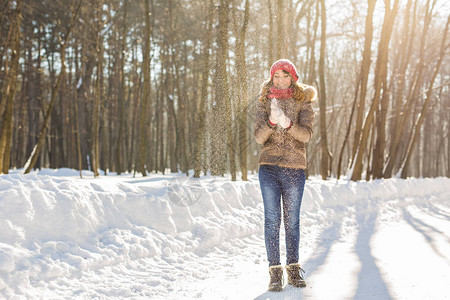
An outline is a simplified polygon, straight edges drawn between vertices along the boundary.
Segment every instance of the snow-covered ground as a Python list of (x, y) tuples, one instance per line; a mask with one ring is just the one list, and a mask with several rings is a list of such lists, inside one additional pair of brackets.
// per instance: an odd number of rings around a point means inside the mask
[(315, 178), (308, 180), (302, 205), (300, 262), (305, 270), (308, 287), (299, 290), (288, 286), (280, 293), (267, 293), (268, 274), (263, 235), (263, 210), (257, 175), (251, 175), (248, 182), (231, 182), (229, 178), (207, 176), (197, 179), (181, 174), (153, 174), (144, 178), (130, 175), (93, 177), (88, 171), (81, 180), (75, 171), (65, 169), (53, 170), (48, 169), (26, 175), (17, 170), (0, 177), (0, 298), (21, 299), (241, 299), (450, 299), (450, 178), (377, 180), (369, 182), (325, 181)]

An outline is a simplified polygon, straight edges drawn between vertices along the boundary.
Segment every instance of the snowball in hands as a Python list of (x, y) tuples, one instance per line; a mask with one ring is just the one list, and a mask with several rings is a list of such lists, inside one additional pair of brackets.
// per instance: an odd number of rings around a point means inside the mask
[(273, 98), (271, 102), (271, 113), (269, 119), (272, 124), (278, 124), (280, 120), (280, 119), (284, 114), (282, 110), (279, 107), (277, 103), (277, 99), (275, 98)]
[(285, 115), (283, 111), (278, 105), (277, 99), (273, 98), (271, 102), (271, 114), (269, 118), (270, 122), (273, 124), (278, 124), (284, 128), (286, 128), (290, 126), (291, 122), (291, 120)]
[(286, 128), (290, 127), (291, 123), (291, 121), (283, 112), (283, 114), (279, 120), (279, 126), (280, 124), (283, 128), (287, 129)]

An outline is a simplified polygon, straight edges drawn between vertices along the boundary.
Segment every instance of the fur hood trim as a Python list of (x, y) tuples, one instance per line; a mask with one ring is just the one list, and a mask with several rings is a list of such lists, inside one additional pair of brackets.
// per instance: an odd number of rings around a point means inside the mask
[(312, 102), (318, 101), (317, 100), (317, 90), (312, 86), (306, 86), (304, 89), (305, 97), (305, 101)]

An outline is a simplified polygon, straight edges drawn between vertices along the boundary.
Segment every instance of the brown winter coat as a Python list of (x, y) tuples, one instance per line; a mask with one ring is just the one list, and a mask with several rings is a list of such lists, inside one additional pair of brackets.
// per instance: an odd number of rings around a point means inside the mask
[(283, 167), (299, 169), (306, 169), (306, 144), (310, 139), (313, 133), (313, 121), (315, 116), (312, 107), (312, 103), (316, 98), (316, 92), (312, 87), (308, 87), (304, 90), (305, 94), (305, 100), (300, 102), (297, 101), (292, 98), (288, 99), (278, 100), (278, 104), (288, 118), (292, 120), (292, 125), (289, 129), (285, 129), (278, 125), (273, 126), (269, 122), (271, 99), (266, 99), (258, 103), (256, 115), (256, 122), (254, 135), (257, 143), (263, 145), (259, 161), (259, 164), (276, 165)]

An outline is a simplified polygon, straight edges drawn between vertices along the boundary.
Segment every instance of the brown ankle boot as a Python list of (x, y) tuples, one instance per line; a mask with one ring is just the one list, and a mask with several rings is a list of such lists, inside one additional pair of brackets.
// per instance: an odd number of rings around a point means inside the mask
[(300, 288), (306, 287), (306, 283), (304, 278), (302, 274), (303, 273), (305, 272), (300, 266), (298, 263), (294, 263), (286, 266), (286, 269), (288, 277), (288, 284), (289, 284), (295, 287), (302, 287)]
[(275, 265), (277, 266), (272, 266), (269, 268), (270, 280), (268, 291), (274, 292), (278, 292), (282, 290), (283, 286), (283, 269), (281, 265)]

